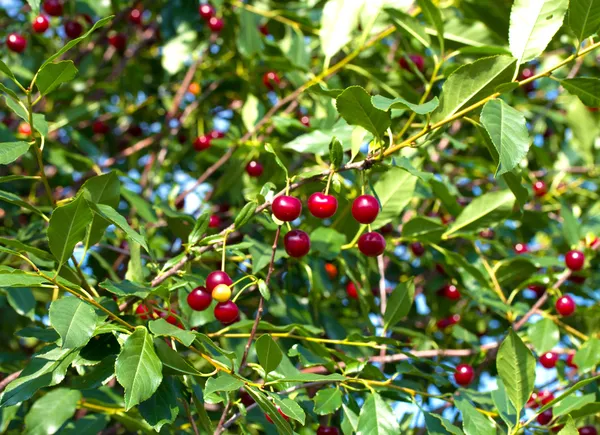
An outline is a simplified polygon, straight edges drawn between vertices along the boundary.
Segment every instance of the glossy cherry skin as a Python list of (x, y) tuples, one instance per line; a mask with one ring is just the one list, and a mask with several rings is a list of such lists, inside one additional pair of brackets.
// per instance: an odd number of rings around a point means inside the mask
[(116, 33), (118, 34), (111, 35), (108, 39), (109, 44), (114, 47), (117, 51), (121, 52), (125, 51), (127, 43), (127, 39), (125, 35), (121, 33)]
[(358, 299), (358, 291), (356, 286), (351, 280), (346, 286), (346, 290), (348, 297), (354, 299)]
[(523, 254), (529, 252), (527, 245), (522, 243), (518, 243), (514, 245), (514, 250), (516, 254)]
[(261, 176), (264, 170), (263, 166), (260, 162), (252, 160), (247, 164), (246, 169), (247, 174), (251, 177), (257, 178)]
[[(283, 413), (283, 412), (278, 405), (277, 407), (276, 407), (280, 415), (287, 421), (289, 421), (289, 417)], [(271, 418), (268, 414), (265, 414), (266, 419), (271, 423), (273, 423), (272, 419)]]
[(142, 15), (143, 11), (141, 9), (137, 8), (133, 8), (130, 12), (129, 16), (129, 20), (132, 24), (139, 25), (142, 23)]
[(280, 195), (273, 200), (272, 207), (272, 211), (276, 218), (281, 221), (288, 222), (292, 221), (296, 219), (300, 216), (302, 209), (302, 205), (301, 201), (297, 198), (290, 196), (284, 195)]
[(270, 71), (264, 74), (262, 79), (263, 83), (269, 90), (273, 90), (275, 87), (279, 87), (281, 83), (281, 80), (277, 73), (273, 71)]
[(575, 354), (574, 353), (570, 353), (567, 355), (566, 364), (567, 366), (571, 368), (578, 369), (577, 363), (576, 365), (574, 362), (574, 358)]
[(210, 216), (209, 221), (209, 228), (219, 228), (220, 224), (221, 224), (221, 220), (218, 215), (214, 215), (214, 214)]
[(375, 221), (380, 209), (379, 203), (376, 198), (370, 195), (361, 195), (354, 200), (352, 207), (352, 214), (355, 220), (363, 224), (369, 224)]
[(64, 29), (66, 34), (70, 39), (74, 39), (80, 37), (83, 32), (83, 27), (79, 22), (70, 20), (66, 21), (64, 25)]
[(218, 303), (215, 307), (214, 312), (215, 318), (224, 324), (230, 324), (234, 322), (238, 319), (239, 314), (239, 310), (236, 304), (231, 301), (226, 301), (228, 302)]
[(309, 210), (312, 215), (318, 218), (323, 219), (332, 217), (336, 213), (338, 205), (338, 201), (335, 197), (331, 195), (327, 195), (320, 192), (315, 192), (309, 197), (307, 205)]
[(578, 271), (582, 269), (585, 263), (585, 256), (583, 252), (576, 250), (570, 250), (565, 256), (565, 263), (568, 268), (572, 271)]
[(544, 196), (547, 192), (547, 187), (544, 181), (536, 181), (533, 185), (533, 189), (535, 197), (540, 197)]
[(211, 31), (216, 33), (220, 32), (223, 28), (224, 27), (224, 23), (223, 19), (215, 17), (211, 17), (208, 21), (208, 26)]
[(202, 135), (202, 136), (197, 137), (195, 141), (194, 142), (194, 149), (197, 151), (202, 151), (207, 149), (210, 148), (211, 144), (211, 139), (210, 137), (206, 135)]
[(31, 135), (31, 127), (28, 123), (24, 122), (21, 122), (18, 127), (18, 133), (24, 136), (28, 136)]
[(178, 327), (182, 328), (182, 326), (179, 322), (177, 318), (173, 315), (171, 311), (165, 312), (167, 311), (160, 311), (159, 313), (159, 317), (163, 318), (168, 323)]
[(32, 27), (35, 33), (44, 33), (49, 27), (49, 21), (47, 17), (43, 15), (38, 15), (35, 19), (32, 24)]
[(419, 242), (413, 242), (415, 243), (411, 243), (410, 248), (413, 254), (417, 257), (421, 257), (425, 252), (425, 247)]
[(207, 309), (211, 305), (212, 301), (211, 293), (207, 291), (205, 287), (199, 286), (190, 293), (187, 298), (188, 305), (195, 311), (202, 311)]
[(441, 294), (446, 298), (452, 300), (457, 300), (461, 297), (460, 293), (458, 289), (455, 285), (451, 284), (448, 284), (441, 288)]
[(555, 367), (558, 360), (558, 354), (550, 351), (545, 353), (540, 356), (539, 360), (542, 366), (548, 369), (554, 368)]
[(227, 273), (222, 271), (217, 270), (212, 272), (207, 276), (206, 281), (206, 290), (211, 294), (215, 287), (220, 284), (225, 284), (231, 286), (233, 282)]
[(110, 130), (109, 126), (104, 122), (99, 120), (93, 122), (92, 127), (93, 132), (96, 134), (104, 135), (108, 133)]
[(584, 426), (578, 429), (579, 435), (598, 435), (598, 433), (597, 429), (593, 426)]
[(45, 0), (43, 4), (43, 9), (48, 15), (56, 17), (61, 16), (63, 13), (63, 6), (61, 1), (57, 0)]
[(306, 255), (310, 250), (310, 239), (307, 233), (303, 231), (299, 230), (292, 230), (285, 235), (284, 240), (284, 246), (287, 253), (292, 257), (298, 258)]
[(568, 295), (564, 295), (557, 300), (555, 304), (556, 311), (562, 316), (566, 317), (571, 315), (575, 312), (576, 308), (576, 304), (572, 297)]
[(459, 364), (456, 368), (454, 375), (454, 378), (457, 384), (463, 386), (467, 386), (473, 381), (475, 374), (472, 366), (468, 364)]
[(212, 139), (220, 139), (224, 137), (225, 137), (225, 133), (222, 132), (217, 130), (212, 130), (211, 132), (210, 130), (209, 137)]
[(310, 125), (310, 120), (309, 116), (305, 115), (304, 115), (299, 118), (299, 119), (302, 124), (306, 127), (309, 127)]
[[(423, 72), (425, 67), (424, 59), (421, 55), (413, 54), (408, 56), (412, 62), (420, 72)], [(408, 71), (412, 71), (412, 67), (405, 57), (401, 57), (398, 62), (401, 68)]]
[(537, 416), (537, 422), (541, 425), (547, 425), (552, 421), (553, 417), (553, 413), (551, 408), (546, 410)]
[(201, 4), (199, 7), (199, 14), (201, 18), (205, 20), (209, 20), (211, 18), (215, 15), (215, 10), (213, 6), (209, 4), (205, 3), (206, 4)]
[(18, 53), (22, 53), (25, 49), (27, 45), (26, 39), (21, 35), (17, 33), (10, 33), (6, 39), (6, 44), (9, 49), (14, 52)]
[(138, 306), (135, 311), (135, 314), (141, 318), (141, 319), (146, 320), (150, 319), (153, 310), (149, 309), (147, 305), (143, 303), (139, 305)]
[(336, 427), (328, 426), (320, 426), (317, 430), (316, 434), (319, 435), (339, 435), (339, 431)]
[(452, 315), (452, 316), (438, 320), (437, 323), (437, 327), (440, 329), (444, 329), (460, 322), (461, 318), (462, 317), (458, 314), (457, 314)]
[(376, 257), (380, 255), (385, 251), (386, 243), (384, 237), (380, 234), (376, 232), (368, 232), (361, 235), (358, 242), (358, 247), (361, 253), (367, 256), (372, 257)]

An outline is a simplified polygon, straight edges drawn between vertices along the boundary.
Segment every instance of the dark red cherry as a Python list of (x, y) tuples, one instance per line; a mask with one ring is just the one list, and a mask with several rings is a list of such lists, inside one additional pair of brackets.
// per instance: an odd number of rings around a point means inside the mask
[(57, 0), (45, 0), (43, 4), (43, 9), (48, 15), (56, 17), (61, 16), (63, 13), (63, 6), (61, 1)]
[(369, 224), (375, 221), (380, 209), (379, 203), (376, 198), (370, 195), (361, 195), (354, 200), (352, 207), (352, 214), (355, 219), (360, 223), (365, 224)]
[(576, 304), (572, 297), (568, 295), (564, 295), (557, 300), (555, 304), (556, 311), (562, 316), (566, 317), (571, 315), (575, 312), (576, 308)]
[(263, 75), (263, 83), (269, 90), (273, 90), (275, 87), (279, 87), (281, 83), (281, 80), (277, 73), (273, 71), (269, 71)]
[(333, 196), (324, 194), (320, 192), (315, 192), (309, 197), (308, 202), (308, 208), (311, 214), (316, 217), (322, 219), (329, 218), (333, 216), (337, 211), (338, 203), (337, 199)]
[(125, 35), (122, 33), (116, 33), (116, 34), (109, 36), (108, 40), (110, 45), (114, 47), (117, 51), (121, 52), (125, 51), (127, 43), (127, 39)]
[(143, 11), (141, 9), (137, 8), (133, 8), (130, 12), (129, 16), (129, 20), (132, 24), (139, 25), (142, 23), (142, 15)]
[(554, 368), (555, 367), (558, 360), (558, 354), (550, 351), (545, 353), (540, 356), (539, 360), (542, 366), (548, 369)]
[(302, 205), (299, 199), (291, 196), (284, 195), (280, 195), (273, 200), (272, 207), (272, 211), (276, 218), (281, 221), (287, 222), (292, 221), (296, 219), (300, 216), (302, 209)]
[(528, 253), (529, 251), (527, 245), (522, 243), (518, 243), (514, 245), (514, 250), (516, 254), (521, 254)]
[(212, 272), (207, 276), (206, 281), (206, 290), (211, 294), (215, 287), (220, 284), (225, 284), (231, 286), (233, 282), (227, 273), (222, 271), (217, 270)]
[(371, 257), (375, 257), (380, 255), (384, 252), (386, 245), (385, 240), (382, 235), (376, 232), (368, 232), (361, 235), (358, 242), (358, 247), (361, 253), (367, 256)]
[(444, 329), (448, 327), (452, 326), (456, 324), (461, 321), (461, 315), (457, 314), (452, 315), (452, 316), (438, 320), (437, 323), (437, 327), (440, 329)]
[[(420, 72), (423, 72), (425, 67), (424, 58), (420, 55), (416, 54), (412, 54), (408, 56), (408, 57)], [(408, 71), (412, 71), (412, 66), (408, 60), (403, 56), (399, 60), (399, 64), (401, 68)]]
[(240, 394), (240, 398), (243, 405), (247, 407), (255, 403), (255, 401), (246, 391), (242, 391)]
[(212, 139), (220, 139), (225, 137), (225, 133), (222, 132), (217, 130), (212, 130), (211, 132), (210, 130), (209, 137)]
[(533, 185), (533, 189), (535, 197), (540, 197), (544, 196), (547, 192), (547, 187), (544, 181), (536, 181)]
[(32, 27), (35, 33), (44, 33), (49, 27), (49, 21), (47, 17), (43, 15), (38, 15), (35, 19), (32, 24)]
[(356, 285), (351, 281), (350, 280), (346, 286), (346, 290), (348, 297), (354, 299), (358, 299), (358, 293)]
[(110, 130), (109, 126), (104, 122), (99, 120), (97, 120), (93, 122), (92, 127), (93, 132), (96, 134), (104, 135), (108, 133)]
[(260, 162), (253, 160), (247, 164), (246, 169), (247, 174), (252, 177), (256, 178), (261, 176), (264, 170), (263, 166)]
[(163, 318), (168, 323), (181, 328), (182, 326), (179, 322), (177, 318), (172, 314), (176, 314), (174, 312), (170, 311), (160, 311), (159, 313), (159, 317)]
[(546, 290), (546, 288), (544, 285), (538, 284), (532, 284), (528, 286), (528, 289), (534, 292), (536, 292), (535, 293), (537, 297), (541, 297)]
[(316, 433), (318, 435), (339, 435), (339, 431), (336, 427), (328, 426), (319, 426)]
[(223, 28), (224, 27), (224, 23), (223, 19), (215, 17), (211, 17), (208, 21), (208, 26), (211, 31), (216, 33), (220, 32)]
[(578, 366), (574, 362), (575, 353), (572, 352), (567, 355), (566, 364), (567, 366), (571, 368), (578, 369)]
[(199, 286), (190, 293), (187, 298), (188, 305), (195, 311), (201, 311), (206, 310), (210, 306), (212, 302), (212, 298), (211, 293), (207, 291), (205, 287)]
[(578, 271), (582, 269), (585, 263), (585, 256), (583, 252), (576, 250), (570, 250), (565, 256), (565, 263), (568, 268), (572, 271)]
[(66, 34), (70, 39), (74, 39), (80, 37), (83, 32), (83, 27), (79, 22), (71, 20), (69, 20), (64, 23), (64, 29)]
[[(289, 417), (283, 413), (283, 412), (278, 405), (277, 407), (276, 407), (280, 415), (287, 421), (289, 421)], [(272, 419), (271, 418), (268, 414), (265, 414), (267, 420), (271, 423), (273, 423)]]
[(6, 44), (9, 49), (14, 52), (18, 53), (22, 53), (25, 49), (27, 45), (26, 39), (21, 35), (17, 33), (9, 33), (6, 39)]
[(206, 135), (202, 135), (202, 136), (197, 137), (195, 141), (194, 142), (194, 147), (196, 151), (201, 151), (210, 148), (211, 144), (211, 139), (210, 137)]
[(577, 284), (584, 284), (586, 280), (586, 277), (582, 275), (579, 275), (571, 274), (568, 279), (569, 281), (574, 283)]
[(310, 248), (310, 239), (307, 233), (303, 231), (299, 230), (292, 230), (287, 233), (284, 238), (284, 246), (287, 253), (292, 257), (298, 258), (304, 256), (309, 252)]
[(132, 124), (128, 126), (127, 132), (128, 134), (134, 137), (140, 137), (143, 133), (143, 131), (141, 127), (137, 124)]
[(151, 318), (151, 314), (153, 310), (149, 308), (146, 304), (142, 303), (135, 309), (135, 314), (144, 320), (147, 320)]
[(310, 127), (310, 117), (306, 115), (301, 115), (299, 119), (302, 124), (306, 127)]
[(452, 300), (456, 300), (460, 299), (460, 293), (458, 289), (455, 285), (451, 284), (448, 284), (441, 288), (441, 295), (448, 299)]
[(475, 374), (472, 366), (468, 364), (459, 364), (456, 368), (454, 375), (454, 378), (457, 384), (463, 386), (467, 386), (473, 381)]
[(552, 421), (553, 417), (553, 413), (551, 408), (550, 408), (541, 413), (537, 416), (537, 422), (541, 425), (547, 425)]
[(598, 435), (598, 433), (597, 429), (593, 426), (584, 426), (578, 429), (579, 435)]
[(410, 248), (414, 256), (420, 257), (425, 253), (425, 249), (423, 245), (419, 242), (413, 242), (415, 243), (411, 243)]
[(268, 24), (262, 24), (258, 26), (258, 30), (265, 36), (267, 36), (269, 35), (269, 31), (267, 25)]
[(489, 240), (490, 240), (494, 239), (495, 235), (495, 233), (493, 229), (485, 229), (481, 231), (480, 231), (479, 235), (483, 238)]
[(218, 215), (214, 215), (214, 214), (210, 216), (209, 221), (209, 228), (217, 228), (220, 226), (221, 222), (221, 220)]
[(224, 324), (230, 324), (234, 322), (238, 319), (239, 315), (239, 310), (236, 304), (230, 300), (230, 301), (219, 303), (215, 306), (214, 312), (215, 318)]
[(211, 18), (215, 15), (215, 10), (213, 6), (209, 4), (205, 3), (206, 4), (201, 4), (199, 7), (199, 14), (201, 18), (205, 20), (209, 20)]

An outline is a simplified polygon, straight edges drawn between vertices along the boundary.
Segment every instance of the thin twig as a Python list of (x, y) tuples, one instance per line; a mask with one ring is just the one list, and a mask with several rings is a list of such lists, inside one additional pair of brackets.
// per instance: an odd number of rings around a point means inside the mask
[(20, 370), (11, 374), (10, 374), (1, 381), (0, 382), (0, 392), (2, 392), (6, 387), (9, 384), (14, 380), (18, 378), (22, 371), (23, 370)]

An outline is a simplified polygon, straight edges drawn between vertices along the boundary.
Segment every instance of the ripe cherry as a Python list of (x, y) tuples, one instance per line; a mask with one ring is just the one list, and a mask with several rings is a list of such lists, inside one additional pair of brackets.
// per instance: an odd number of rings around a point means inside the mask
[(567, 366), (571, 368), (578, 369), (578, 366), (574, 362), (575, 353), (572, 352), (567, 355), (566, 364)]
[(215, 318), (224, 324), (230, 324), (234, 322), (238, 319), (239, 314), (239, 310), (237, 306), (233, 301), (229, 301), (218, 303), (215, 307), (214, 312)]
[(219, 228), (221, 221), (220, 217), (217, 215), (214, 214), (210, 216), (209, 221), (209, 228)]
[(63, 6), (61, 1), (57, 0), (45, 0), (43, 4), (43, 8), (46, 13), (51, 16), (57, 17), (62, 15), (63, 13)]
[(135, 314), (141, 318), (141, 319), (146, 320), (150, 319), (153, 311), (145, 304), (143, 303), (139, 305), (138, 305), (135, 311)]
[(451, 284), (448, 284), (441, 288), (441, 295), (448, 299), (452, 300), (456, 300), (460, 299), (460, 293), (458, 289), (455, 285)]
[(255, 403), (255, 401), (246, 391), (242, 391), (240, 394), (240, 398), (243, 405), (247, 407)]
[(473, 381), (475, 374), (472, 366), (468, 364), (459, 364), (456, 368), (456, 370), (454, 374), (454, 378), (457, 384), (463, 386), (467, 386)]
[(332, 280), (336, 278), (338, 274), (338, 269), (336, 265), (332, 263), (326, 263), (325, 266), (325, 270), (330, 280), (331, 279)]
[(246, 165), (246, 170), (247, 174), (251, 177), (257, 178), (261, 176), (264, 170), (263, 166), (260, 162), (253, 160)]
[(38, 15), (35, 19), (32, 24), (32, 27), (35, 33), (44, 33), (49, 27), (49, 21), (47, 17), (43, 15)]
[(547, 192), (547, 187), (545, 182), (541, 181), (536, 181), (533, 185), (533, 190), (536, 197), (540, 197), (544, 196)]
[(213, 299), (214, 299), (219, 302), (225, 302), (229, 300), (231, 296), (231, 287), (225, 284), (218, 284), (213, 290), (212, 295)]
[(265, 36), (267, 36), (269, 35), (269, 31), (267, 25), (268, 24), (262, 24), (258, 26), (258, 30)]
[(354, 299), (358, 299), (358, 291), (356, 286), (351, 280), (346, 286), (346, 290), (348, 297)]
[(210, 306), (212, 302), (212, 298), (210, 292), (207, 291), (205, 287), (199, 286), (190, 293), (187, 298), (188, 305), (195, 311), (201, 311), (206, 310)]
[(18, 53), (22, 53), (25, 49), (27, 45), (26, 39), (21, 35), (17, 33), (11, 33), (7, 35), (6, 43), (7, 47), (12, 51)]
[(208, 21), (208, 26), (211, 31), (216, 33), (220, 32), (223, 28), (224, 27), (224, 23), (223, 19), (215, 17), (211, 17)]
[(550, 408), (541, 413), (537, 416), (537, 422), (541, 425), (547, 425), (552, 421), (553, 417), (553, 413), (551, 408)]
[(480, 230), (479, 236), (485, 239), (490, 240), (494, 239), (495, 235), (495, 231), (492, 229), (485, 229), (481, 231)]
[(371, 257), (375, 257), (381, 255), (385, 251), (386, 243), (384, 237), (380, 234), (376, 232), (368, 232), (361, 235), (358, 242), (358, 247), (361, 253), (367, 256)]
[(579, 435), (598, 435), (598, 433), (597, 429), (593, 426), (584, 426), (578, 429)]
[(225, 133), (222, 132), (217, 130), (212, 130), (211, 132), (210, 130), (209, 136), (211, 140), (214, 139), (220, 139), (224, 137), (225, 137)]
[(18, 127), (18, 132), (20, 135), (27, 136), (31, 135), (31, 127), (28, 123), (24, 122), (21, 122)]
[(360, 223), (365, 224), (369, 224), (375, 221), (380, 209), (379, 203), (376, 198), (370, 195), (361, 195), (354, 200), (352, 207), (352, 214), (355, 219)]
[(74, 39), (80, 37), (83, 32), (83, 27), (79, 22), (71, 20), (69, 20), (64, 23), (64, 29), (66, 34), (70, 39)]
[(299, 199), (291, 196), (284, 195), (280, 195), (273, 200), (272, 207), (272, 211), (276, 218), (281, 221), (287, 222), (292, 221), (296, 219), (300, 216), (302, 209), (302, 205)]
[(413, 242), (415, 243), (411, 243), (410, 248), (412, 252), (416, 257), (420, 257), (425, 253), (425, 249), (423, 245), (419, 242)]
[(337, 211), (338, 203), (337, 199), (333, 196), (324, 194), (320, 192), (315, 192), (309, 197), (308, 202), (308, 208), (311, 214), (316, 217), (322, 219), (329, 218), (333, 216)]
[(301, 115), (299, 119), (302, 124), (306, 127), (310, 127), (310, 120), (309, 116), (305, 115)]
[(586, 277), (582, 275), (579, 275), (571, 274), (568, 279), (569, 281), (574, 283), (577, 284), (584, 284), (586, 280)]
[(182, 327), (179, 323), (178, 319), (172, 314), (176, 314), (171, 311), (160, 311), (159, 313), (159, 317), (164, 318), (167, 323), (177, 326)]
[(142, 23), (142, 15), (143, 11), (139, 8), (133, 8), (130, 12), (129, 16), (129, 20), (132, 24), (139, 25)]
[(287, 233), (284, 238), (284, 246), (287, 253), (292, 257), (298, 258), (304, 256), (309, 252), (310, 248), (310, 239), (307, 233), (303, 231), (299, 230), (292, 230)]
[(544, 285), (538, 284), (532, 284), (528, 286), (528, 289), (534, 292), (536, 292), (535, 293), (537, 297), (541, 297), (546, 290), (546, 288)]
[(199, 7), (199, 14), (201, 18), (205, 20), (209, 20), (211, 18), (215, 15), (215, 10), (213, 6), (209, 4), (205, 3), (206, 4), (201, 4)]
[(514, 245), (514, 250), (516, 254), (523, 254), (529, 252), (527, 245), (522, 243), (518, 243)]
[[(408, 57), (420, 72), (423, 72), (425, 67), (424, 58), (420, 55), (416, 54), (412, 54), (408, 56)], [(412, 71), (412, 66), (408, 60), (403, 56), (398, 61), (401, 68), (408, 71)]]
[(207, 276), (206, 281), (206, 289), (211, 295), (216, 286), (223, 284), (230, 286), (234, 283), (233, 282), (227, 273), (222, 271), (217, 270), (212, 272)]
[(201, 151), (210, 148), (211, 144), (211, 139), (210, 137), (206, 135), (202, 135), (202, 136), (197, 137), (195, 141), (194, 142), (194, 147), (196, 151)]
[(339, 431), (336, 427), (328, 426), (319, 426), (316, 433), (318, 435), (339, 435)]
[(127, 42), (127, 40), (126, 36), (122, 33), (116, 33), (116, 34), (109, 36), (108, 41), (110, 45), (114, 47), (117, 51), (121, 52), (125, 51)]
[(263, 83), (269, 90), (273, 90), (275, 87), (279, 87), (281, 83), (281, 80), (277, 73), (273, 71), (270, 71), (264, 74), (262, 79)]
[(452, 315), (452, 316), (438, 320), (437, 323), (437, 327), (440, 329), (444, 329), (454, 325), (460, 322), (461, 318), (462, 317), (458, 314), (457, 314)]
[(568, 268), (572, 271), (578, 271), (582, 269), (585, 263), (585, 256), (583, 252), (576, 250), (570, 250), (565, 256), (565, 263)]
[(92, 129), (95, 134), (103, 135), (107, 134), (110, 130), (109, 126), (104, 122), (99, 120), (95, 120), (92, 125)]
[(555, 304), (556, 311), (562, 316), (566, 317), (571, 315), (575, 312), (576, 308), (576, 304), (572, 297), (568, 295), (564, 295), (557, 300)]
[[(282, 417), (287, 421), (289, 421), (289, 417), (283, 413), (283, 412), (278, 405), (277, 408), (276, 406), (277, 410)], [(265, 414), (267, 420), (271, 423), (273, 423), (272, 419), (271, 418), (268, 414)]]
[(550, 351), (545, 353), (540, 356), (539, 360), (542, 366), (548, 369), (554, 368), (555, 367), (558, 360), (558, 354), (554, 352)]

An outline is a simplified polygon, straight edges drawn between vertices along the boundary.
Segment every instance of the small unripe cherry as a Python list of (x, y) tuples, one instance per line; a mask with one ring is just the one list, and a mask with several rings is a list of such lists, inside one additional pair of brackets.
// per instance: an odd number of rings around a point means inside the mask
[(358, 247), (361, 253), (367, 256), (372, 257), (376, 257), (382, 254), (385, 250), (386, 242), (382, 235), (376, 232), (368, 232), (361, 235), (358, 242)]
[(205, 20), (209, 20), (211, 18), (215, 15), (215, 10), (213, 6), (209, 4), (205, 3), (199, 6), (199, 14), (201, 18)]
[(454, 374), (454, 378), (457, 384), (463, 386), (467, 386), (473, 381), (475, 374), (472, 366), (468, 364), (458, 364)]
[(307, 205), (310, 212), (314, 216), (321, 219), (331, 218), (337, 211), (338, 203), (337, 199), (334, 196), (325, 194), (320, 192), (315, 192), (309, 197)]
[(296, 219), (300, 216), (302, 209), (302, 205), (299, 199), (291, 196), (285, 195), (280, 195), (273, 200), (272, 207), (272, 211), (276, 218), (281, 221), (288, 222), (292, 221)]
[(218, 284), (213, 290), (212, 295), (213, 299), (214, 299), (219, 302), (225, 302), (229, 300), (231, 296), (231, 287), (225, 284)]
[(224, 23), (223, 19), (215, 17), (211, 17), (208, 21), (208, 26), (211, 31), (216, 33), (220, 32), (223, 28), (224, 27)]
[(212, 298), (210, 292), (207, 291), (205, 287), (199, 286), (190, 293), (187, 298), (188, 305), (195, 311), (204, 311), (210, 306), (212, 302)]
[(336, 265), (332, 263), (326, 263), (324, 267), (327, 274), (330, 280), (331, 279), (332, 280), (336, 278), (338, 274), (338, 269)]
[(247, 173), (250, 177), (257, 178), (261, 176), (264, 170), (263, 166), (260, 162), (253, 160), (246, 165), (246, 171)]
[(536, 181), (533, 185), (533, 190), (536, 197), (540, 197), (544, 196), (547, 192), (547, 187), (544, 181)]
[(556, 311), (562, 316), (565, 317), (572, 315), (576, 309), (576, 304), (572, 297), (568, 295), (564, 295), (558, 299), (555, 304)]
[(552, 421), (553, 417), (553, 413), (552, 408), (550, 408), (541, 413), (537, 416), (537, 422), (541, 425), (547, 425)]
[(46, 13), (51, 16), (57, 17), (62, 15), (63, 13), (63, 6), (61, 1), (59, 0), (45, 0), (43, 4), (43, 8)]
[(197, 151), (202, 151), (208, 149), (211, 145), (211, 141), (210, 137), (206, 135), (203, 135), (196, 138), (193, 145), (194, 145), (194, 149)]
[(9, 33), (6, 39), (6, 44), (9, 49), (14, 52), (18, 53), (22, 53), (25, 49), (27, 45), (26, 39), (21, 35), (17, 33)]
[(423, 245), (419, 242), (415, 242), (410, 244), (410, 248), (412, 252), (416, 257), (420, 257), (425, 253), (425, 249)]
[(21, 122), (18, 127), (18, 132), (20, 135), (27, 136), (31, 135), (31, 125), (26, 122)]
[(223, 284), (230, 286), (234, 283), (233, 282), (227, 273), (223, 271), (218, 270), (212, 272), (207, 276), (206, 281), (206, 290), (210, 293), (214, 292), (213, 291), (218, 285)]
[(540, 356), (539, 360), (542, 366), (548, 369), (554, 368), (555, 367), (558, 360), (558, 354), (554, 352), (550, 351), (545, 353)]
[(568, 268), (573, 271), (578, 271), (582, 269), (585, 263), (585, 256), (583, 252), (576, 250), (570, 250), (565, 256), (565, 263)]
[(281, 80), (277, 73), (273, 71), (269, 71), (262, 76), (263, 83), (269, 90), (273, 90), (275, 87), (279, 87), (281, 83)]
[(298, 258), (305, 256), (310, 250), (310, 239), (307, 233), (303, 231), (299, 230), (292, 230), (287, 233), (284, 238), (284, 246), (287, 253), (292, 257)]
[(218, 303), (215, 307), (214, 312), (215, 318), (224, 324), (230, 324), (236, 321), (239, 317), (239, 310), (237, 306), (233, 301), (229, 301)]
[(351, 281), (350, 280), (346, 286), (346, 290), (348, 297), (354, 299), (358, 299), (358, 291), (356, 285)]
[(199, 84), (196, 82), (192, 82), (188, 87), (188, 92), (190, 92), (192, 94), (197, 96), (201, 92), (201, 88)]
[(48, 19), (45, 15), (40, 15), (35, 18), (35, 19), (32, 24), (32, 27), (35, 33), (43, 33), (48, 29), (50, 24)]

